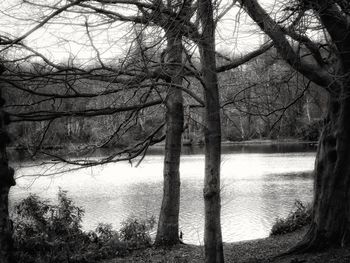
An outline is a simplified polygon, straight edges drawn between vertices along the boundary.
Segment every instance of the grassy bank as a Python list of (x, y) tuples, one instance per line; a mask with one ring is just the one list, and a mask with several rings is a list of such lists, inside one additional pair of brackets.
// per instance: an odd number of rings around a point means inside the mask
[[(251, 263), (258, 262), (265, 263), (269, 262), (276, 263), (300, 263), (304, 262), (321, 263), (341, 263), (350, 262), (350, 249), (346, 248), (342, 249), (333, 249), (328, 251), (312, 254), (306, 254), (287, 256), (282, 258), (277, 256), (291, 248), (299, 241), (300, 241), (305, 233), (306, 229), (304, 229), (291, 233), (280, 236), (268, 237), (269, 238), (233, 243), (224, 243), (225, 263)], [(204, 252), (202, 246), (186, 245), (178, 245), (169, 249), (159, 248), (148, 248), (144, 250), (135, 251), (127, 257), (123, 258), (119, 258), (103, 261), (100, 263), (139, 263), (143, 262), (162, 263), (195, 263), (204, 262)]]
[[(294, 233), (281, 236), (267, 238), (250, 241), (246, 241), (234, 243), (225, 243), (224, 246), (225, 262), (270, 262), (269, 260), (273, 257), (285, 251), (301, 238), (303, 231), (299, 231)], [(204, 261), (204, 251), (202, 246), (188, 245), (178, 245), (170, 249), (156, 248), (151, 248), (144, 250), (136, 251), (126, 258), (118, 258), (102, 262), (106, 263), (147, 262), (161, 263), (165, 262), (172, 263), (198, 263)]]

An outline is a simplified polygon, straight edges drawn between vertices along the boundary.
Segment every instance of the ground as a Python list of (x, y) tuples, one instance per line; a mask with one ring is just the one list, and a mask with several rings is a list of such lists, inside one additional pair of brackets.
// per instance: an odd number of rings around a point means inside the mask
[[(224, 243), (225, 263), (253, 263), (255, 262), (270, 263), (350, 263), (350, 248), (338, 249), (334, 249), (327, 251), (314, 254), (305, 254), (282, 257), (276, 257), (286, 251), (299, 241), (304, 234), (305, 230), (301, 230), (293, 233), (275, 237), (235, 243)], [(203, 262), (204, 251), (202, 246), (186, 245), (178, 245), (169, 249), (161, 248), (150, 248), (143, 250), (136, 251), (127, 257), (123, 258), (116, 258), (111, 260), (103, 261), (103, 263), (139, 263), (143, 262), (156, 263), (196, 263)]]

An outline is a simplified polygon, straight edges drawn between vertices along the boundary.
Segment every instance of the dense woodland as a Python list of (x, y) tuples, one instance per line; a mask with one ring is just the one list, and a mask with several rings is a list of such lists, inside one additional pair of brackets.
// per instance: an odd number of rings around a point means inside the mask
[[(254, 0), (241, 0), (232, 2), (204, 0), (165, 1), (81, 0), (55, 1), (18, 1), (14, 4), (3, 5), (4, 24), (10, 25), (0, 35), (1, 72), (0, 129), (0, 262), (14, 262), (12, 226), (8, 211), (8, 194), (11, 186), (15, 185), (14, 171), (9, 165), (7, 146), (29, 150), (31, 156), (48, 155), (52, 164), (63, 162), (83, 167), (133, 159), (146, 154), (149, 147), (164, 141), (164, 174), (163, 197), (154, 246), (169, 246), (180, 243), (179, 232), (180, 175), (179, 168), (182, 143), (204, 143), (205, 166), (203, 196), (205, 211), (204, 248), (205, 262), (224, 262), (220, 217), (221, 213), (220, 177), (221, 143), (225, 140), (237, 141), (258, 138), (297, 138), (307, 140), (319, 140), (314, 173), (314, 197), (309, 230), (302, 241), (288, 252), (299, 253), (349, 245), (349, 177), (350, 103), (348, 94), (350, 73), (350, 7), (348, 1), (334, 0), (308, 0), (282, 1), (271, 3)], [(225, 41), (227, 46), (234, 46), (242, 38), (226, 39), (220, 28), (226, 21), (235, 21), (226, 29), (234, 33), (238, 26), (247, 24), (255, 34), (264, 34), (262, 45), (239, 56), (221, 52), (217, 44)], [(86, 158), (71, 159), (67, 152), (51, 151), (57, 146), (64, 149), (70, 147), (88, 157), (98, 148), (107, 147), (112, 149), (110, 155), (94, 160)], [(65, 57), (58, 61), (53, 55), (59, 46), (65, 44)], [(75, 44), (90, 54), (89, 59), (79, 58)], [(34, 44), (27, 40), (38, 32), (42, 34)], [(41, 41), (47, 43), (47, 49), (39, 48)], [(24, 31), (20, 34), (16, 28), (22, 26)], [(50, 33), (48, 38), (40, 29)]]
[[(282, 139), (291, 138), (310, 141), (317, 141), (320, 132), (326, 106), (327, 94), (292, 70), (287, 64), (282, 61), (273, 49), (263, 55), (237, 68), (222, 72), (219, 76), (222, 126), (222, 137), (224, 141), (238, 141), (254, 139)], [(127, 132), (106, 142), (109, 137), (128, 116), (128, 113), (92, 117), (88, 118), (70, 116), (48, 121), (31, 121), (25, 122), (20, 120), (10, 127), (10, 133), (19, 140), (12, 142), (11, 146), (32, 151), (39, 145), (43, 148), (56, 148), (83, 147), (85, 143), (103, 147), (125, 147), (146, 138), (149, 133), (165, 121), (165, 108), (161, 105), (156, 109), (141, 109), (135, 117), (130, 118)], [(27, 95), (25, 91), (13, 90), (11, 83), (15, 82), (16, 78), (9, 75), (4, 83), (4, 97), (7, 102), (7, 107), (16, 114), (29, 109), (35, 111), (57, 110), (68, 112), (74, 110), (85, 111), (90, 109), (107, 107), (116, 103), (127, 105), (133, 94), (129, 91), (125, 90), (118, 92), (118, 98), (103, 96), (98, 96), (92, 99), (74, 98), (64, 100), (56, 98), (39, 103), (37, 95), (33, 94)], [(187, 145), (204, 144), (203, 137), (204, 117), (203, 106), (196, 103), (190, 95), (184, 93), (184, 120), (183, 143)], [(74, 77), (68, 80), (69, 84), (59, 77), (55, 83), (46, 84), (45, 79), (32, 81), (23, 79), (23, 85), (49, 90), (55, 89), (64, 91), (67, 85), (72, 85), (75, 89), (97, 93), (104, 90), (105, 84), (95, 80), (78, 79)], [(188, 89), (200, 96), (201, 92), (198, 81), (192, 78), (188, 78)], [(34, 69), (29, 66), (21, 70), (20, 74), (26, 71), (31, 73)], [(14, 69), (13, 75), (19, 74)]]

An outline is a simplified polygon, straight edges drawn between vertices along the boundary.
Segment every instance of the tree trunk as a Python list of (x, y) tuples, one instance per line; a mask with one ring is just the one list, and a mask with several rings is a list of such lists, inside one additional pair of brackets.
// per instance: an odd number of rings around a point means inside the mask
[(320, 138), (315, 165), (313, 216), (311, 227), (302, 241), (292, 250), (303, 251), (318, 250), (331, 247), (340, 247), (350, 245), (350, 99), (349, 95), (350, 89), (350, 47), (349, 24), (348, 20), (342, 20), (345, 13), (339, 13), (340, 9), (335, 8), (334, 3), (326, 1), (318, 1), (319, 5), (315, 5), (315, 12), (319, 14), (320, 20), (327, 30), (337, 48), (338, 68), (337, 80), (340, 84), (330, 92), (330, 96), (327, 117), (325, 121), (325, 125)]
[[(155, 243), (158, 245), (173, 245), (179, 243), (179, 219), (180, 197), (180, 176), (179, 171), (181, 148), (181, 140), (184, 120), (182, 91), (174, 87), (170, 87), (167, 97), (166, 102), (167, 111), (166, 116), (166, 136), (165, 147), (164, 168), (163, 175), (164, 179), (163, 186), (163, 197), (159, 219), (157, 233)], [(182, 61), (182, 37), (176, 33), (173, 33), (169, 30), (166, 35), (168, 43), (167, 54), (167, 62), (170, 64), (168, 68), (170, 83), (181, 86), (182, 84), (182, 71), (181, 67)]]
[(220, 110), (219, 98), (216, 69), (215, 46), (215, 36), (214, 38), (215, 29), (213, 17), (213, 8), (211, 0), (199, 0), (198, 5), (198, 10), (202, 31), (202, 37), (199, 46), (202, 70), (202, 78), (204, 87), (205, 101), (205, 155), (205, 172), (204, 187), (203, 191), (205, 207), (205, 224), (204, 235), (205, 257), (205, 262), (210, 263), (218, 263), (224, 262), (222, 241), (221, 224), (220, 220), (221, 214), (220, 185), (221, 140), (221, 133)]
[[(319, 142), (315, 165), (313, 213), (311, 227), (301, 242), (289, 252), (302, 252), (331, 247), (343, 246), (349, 244), (350, 238), (349, 228), (350, 224), (350, 124), (350, 51), (349, 16), (346, 10), (340, 6), (341, 1), (314, 0), (306, 1), (327, 32), (327, 42), (334, 46), (333, 55), (336, 59), (336, 63), (331, 67), (324, 65), (318, 52), (312, 51), (313, 59), (319, 63), (306, 63), (296, 54), (279, 24), (274, 21), (256, 0), (240, 0), (251, 17), (274, 42), (276, 48), (284, 59), (291, 66), (316, 84), (326, 88), (330, 95), (327, 118)], [(337, 69), (337, 72), (332, 72), (329, 68)]]
[(350, 99), (347, 94), (350, 87), (350, 81), (344, 87), (342, 94), (337, 97), (331, 97), (329, 103), (328, 112), (324, 127), (320, 138), (315, 165), (315, 169), (313, 211), (313, 218), (311, 226), (308, 232), (300, 244), (291, 250), (294, 251), (300, 251), (319, 250), (324, 248), (350, 245), (350, 159)]
[(8, 166), (8, 160), (6, 152), (6, 146), (9, 142), (9, 138), (6, 130), (6, 126), (8, 123), (8, 118), (2, 108), (5, 102), (1, 95), (1, 89), (0, 92), (0, 263), (10, 263), (15, 262), (12, 255), (13, 251), (12, 226), (11, 222), (9, 218), (8, 205), (8, 196), (10, 188), (15, 185), (14, 174), (14, 170)]
[(306, 94), (306, 100), (305, 104), (306, 114), (308, 121), (309, 126), (311, 123), (311, 118), (310, 105), (311, 107), (310, 103), (310, 99), (308, 94)]

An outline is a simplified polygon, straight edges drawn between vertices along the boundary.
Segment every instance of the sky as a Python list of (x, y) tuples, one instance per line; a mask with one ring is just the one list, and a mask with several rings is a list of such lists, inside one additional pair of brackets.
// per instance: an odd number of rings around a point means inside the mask
[[(63, 18), (51, 20), (50, 23), (36, 31), (24, 40), (25, 44), (35, 49), (57, 63), (64, 62), (68, 59), (72, 60), (76, 63), (91, 63), (97, 59), (97, 49), (102, 60), (109, 61), (114, 61), (119, 59), (129, 51), (132, 40), (135, 36), (135, 31), (131, 23), (117, 23), (102, 25), (98, 27), (94, 27), (89, 33), (93, 42), (93, 48), (84, 26), (85, 21), (92, 23), (96, 22), (96, 17), (88, 14), (83, 15), (71, 13), (67, 14), (65, 13)], [(235, 57), (256, 49), (263, 41), (264, 37), (247, 15), (243, 11), (236, 7), (234, 7), (221, 19), (217, 26), (216, 41), (216, 47), (218, 51), (228, 56)], [(0, 1), (1, 18), (0, 21), (0, 34), (15, 37), (22, 35), (34, 26), (43, 17), (50, 13), (46, 8), (36, 7), (31, 7), (25, 4), (21, 4), (21, 0), (15, 0), (11, 1)], [(132, 10), (120, 9), (122, 14), (131, 14)], [(221, 2), (224, 9), (230, 3), (225, 0)], [(49, 1), (40, 0), (36, 0), (35, 3), (40, 3), (45, 4)], [(156, 35), (162, 34), (158, 31), (148, 33)], [(62, 0), (56, 0), (55, 3), (62, 2)]]

